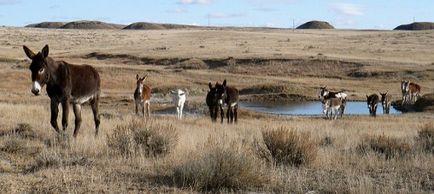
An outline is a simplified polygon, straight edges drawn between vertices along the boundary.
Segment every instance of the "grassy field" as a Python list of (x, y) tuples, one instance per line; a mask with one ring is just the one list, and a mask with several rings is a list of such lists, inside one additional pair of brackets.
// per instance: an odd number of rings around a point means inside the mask
[[(209, 82), (226, 80), (241, 90), (243, 100), (269, 100), (281, 95), (280, 100), (292, 100), (295, 94), (306, 100), (316, 99), (319, 86), (327, 85), (332, 90), (347, 90), (351, 100), (364, 100), (366, 94), (389, 91), (397, 101), (400, 95), (399, 83), (403, 79), (409, 79), (422, 85), (422, 94), (432, 93), (434, 85), (434, 31), (406, 32), (394, 31), (244, 29), (199, 29), (136, 31), (104, 30), (55, 30), (24, 28), (0, 28), (0, 193), (67, 193), (100, 192), (111, 193), (163, 192), (189, 193), (194, 192), (217, 192), (338, 193), (434, 193), (434, 114), (429, 112), (373, 117), (364, 116), (346, 116), (342, 119), (331, 121), (316, 117), (281, 117), (242, 110), (237, 125), (213, 124), (208, 117), (204, 100)], [(50, 56), (76, 64), (91, 64), (100, 72), (102, 84), (102, 99), (100, 107), (102, 118), (100, 136), (94, 138), (90, 107), (84, 106), (82, 129), (77, 139), (72, 139), (73, 115), (69, 129), (63, 134), (56, 134), (49, 124), (49, 99), (46, 95), (34, 96), (30, 91), (31, 85), (29, 63), (21, 47), (25, 45), (37, 51), (46, 44), (50, 45)], [(136, 74), (149, 74), (148, 83), (152, 86), (154, 95), (151, 106), (154, 116), (148, 120), (134, 116), (133, 97)], [(168, 90), (175, 88), (188, 88), (187, 117), (181, 121), (175, 120), (173, 106), (169, 102)]]

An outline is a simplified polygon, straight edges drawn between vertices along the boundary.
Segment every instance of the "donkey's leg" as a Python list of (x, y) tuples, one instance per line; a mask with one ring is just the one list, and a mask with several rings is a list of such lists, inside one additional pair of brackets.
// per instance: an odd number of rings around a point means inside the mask
[(176, 107), (177, 113), (177, 115), (176, 116), (179, 121), (180, 117), (180, 107), (178, 106)]
[(140, 102), (141, 108), (141, 112), (143, 117), (146, 117), (145, 111), (145, 107), (146, 103), (142, 102), (141, 104)]
[(224, 112), (222, 105), (220, 105), (220, 111), (221, 119), (221, 123), (223, 123), (224, 114), (223, 110)]
[(77, 137), (78, 133), (78, 132), (80, 129), (82, 120), (81, 115), (81, 105), (79, 104), (73, 104), (73, 109), (75, 117), (75, 127), (73, 135), (75, 137)]
[(229, 104), (227, 110), (227, 116), (226, 114), (227, 119), (227, 123), (228, 123), (232, 122), (230, 120), (231, 116), (230, 118), (231, 114), (231, 107)]
[(61, 104), (62, 104), (62, 112), (63, 110), (62, 119), (62, 123), (63, 131), (65, 131), (66, 130), (68, 126), (69, 114), (69, 102), (68, 100), (64, 100)]
[(51, 99), (51, 120), (50, 122), (52, 126), (56, 131), (57, 132), (59, 132), (59, 129), (57, 121), (58, 113), (59, 102), (57, 100)]
[(237, 104), (234, 108), (234, 115), (235, 123), (237, 123), (237, 116), (238, 106)]
[(99, 96), (95, 98), (97, 99), (94, 99), (90, 102), (92, 111), (93, 112), (95, 127), (95, 136), (97, 136), (99, 131), (100, 120), (99, 109), (99, 97)]
[(180, 109), (180, 118), (181, 120), (183, 116), (183, 112), (184, 104), (181, 104)]
[(150, 108), (150, 102), (146, 103), (147, 105), (147, 116), (149, 119), (151, 115)]

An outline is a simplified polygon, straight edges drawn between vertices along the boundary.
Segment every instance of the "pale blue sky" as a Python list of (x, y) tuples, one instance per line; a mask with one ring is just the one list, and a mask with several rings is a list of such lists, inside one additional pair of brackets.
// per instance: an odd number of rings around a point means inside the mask
[(208, 21), (214, 26), (249, 26), (292, 27), (294, 20), (296, 25), (312, 20), (324, 20), (329, 22), (337, 28), (376, 29), (391, 29), (400, 24), (416, 21), (434, 21), (434, 0), (327, 0), (153, 0), (28, 0), (0, 0), (0, 25), (13, 26), (23, 26), (27, 24), (46, 21), (98, 20), (108, 22), (127, 24), (138, 21), (203, 25), (208, 25)]

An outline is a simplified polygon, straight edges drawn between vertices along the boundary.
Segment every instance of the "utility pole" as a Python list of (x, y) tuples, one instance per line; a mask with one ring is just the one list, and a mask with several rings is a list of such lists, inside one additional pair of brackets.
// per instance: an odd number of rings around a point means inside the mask
[(293, 31), (295, 31), (295, 19), (293, 17)]
[(207, 16), (208, 22), (208, 28), (210, 25), (210, 16), (209, 12)]

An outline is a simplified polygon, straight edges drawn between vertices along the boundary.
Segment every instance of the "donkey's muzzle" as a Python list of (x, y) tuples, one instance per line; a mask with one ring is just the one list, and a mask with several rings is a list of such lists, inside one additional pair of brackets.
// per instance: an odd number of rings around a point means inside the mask
[(39, 95), (41, 90), (41, 85), (36, 81), (34, 81), (32, 85), (32, 90), (31, 90), (34, 95)]

